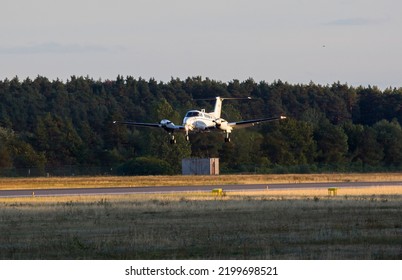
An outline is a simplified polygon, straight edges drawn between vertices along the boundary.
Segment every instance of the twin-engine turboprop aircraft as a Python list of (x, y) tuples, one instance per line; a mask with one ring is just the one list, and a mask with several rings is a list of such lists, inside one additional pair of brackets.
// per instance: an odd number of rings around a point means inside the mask
[[(170, 120), (164, 119), (157, 123), (145, 123), (129, 121), (112, 121), (116, 124), (123, 124), (136, 126), (161, 128), (168, 132), (171, 136), (170, 141), (171, 144), (175, 144), (176, 140), (174, 134), (176, 132), (180, 132), (185, 133), (185, 137), (186, 141), (189, 141), (189, 133), (220, 131), (225, 134), (225, 142), (230, 142), (230, 135), (233, 129), (243, 128), (257, 125), (263, 122), (285, 119), (285, 116), (281, 116), (248, 120), (233, 122), (229, 122), (221, 117), (222, 101), (230, 99), (242, 99), (240, 98), (228, 98), (216, 97), (214, 111), (209, 113), (205, 112), (205, 109), (199, 110), (191, 110), (187, 112), (183, 120), (183, 125), (176, 125), (172, 122)], [(247, 99), (251, 99), (249, 96)]]

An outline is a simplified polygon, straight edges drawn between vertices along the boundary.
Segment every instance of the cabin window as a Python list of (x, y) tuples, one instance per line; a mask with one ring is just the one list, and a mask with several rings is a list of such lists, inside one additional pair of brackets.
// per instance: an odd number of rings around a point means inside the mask
[(200, 115), (200, 113), (198, 112), (188, 112), (186, 115), (186, 117), (196, 117)]

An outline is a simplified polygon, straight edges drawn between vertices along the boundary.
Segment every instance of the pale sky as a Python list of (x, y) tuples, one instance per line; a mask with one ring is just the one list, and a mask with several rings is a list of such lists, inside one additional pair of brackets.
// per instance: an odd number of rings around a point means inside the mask
[(402, 87), (402, 1), (396, 0), (175, 0), (0, 0), (0, 79), (19, 77), (21, 81), (27, 77), (45, 76), (52, 80), (58, 78), (65, 81), (73, 75), (90, 77), (96, 79), (115, 79), (117, 75), (139, 77), (167, 82), (173, 77), (183, 79), (194, 76), (199, 76), (225, 82), (235, 79), (242, 81), (251, 77), (256, 81), (271, 82), (278, 79), (292, 84), (313, 82), (325, 85), (338, 81), (354, 86)]

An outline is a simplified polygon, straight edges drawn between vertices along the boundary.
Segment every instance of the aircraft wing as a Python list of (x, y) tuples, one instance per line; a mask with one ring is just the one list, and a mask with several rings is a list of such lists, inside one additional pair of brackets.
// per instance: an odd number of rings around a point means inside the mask
[(185, 129), (184, 126), (175, 125), (175, 124), (168, 120), (163, 120), (159, 123), (147, 123), (128, 121), (113, 121), (114, 124), (122, 124), (135, 126), (150, 127), (162, 128), (169, 132), (172, 132), (176, 130), (183, 130)]
[(276, 120), (286, 119), (286, 117), (284, 116), (279, 116), (279, 117), (261, 118), (262, 119), (247, 120), (243, 121), (233, 122), (228, 123), (228, 125), (234, 128), (242, 128), (254, 126), (259, 124), (263, 122), (275, 121)]
[(114, 124), (121, 124), (137, 126), (152, 127), (161, 127), (163, 126), (159, 123), (142, 123), (138, 122), (124, 121), (113, 121)]

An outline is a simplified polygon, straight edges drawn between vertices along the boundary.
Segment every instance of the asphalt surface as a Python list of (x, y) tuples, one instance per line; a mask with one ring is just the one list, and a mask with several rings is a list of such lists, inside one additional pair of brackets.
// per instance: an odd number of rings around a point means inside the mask
[(309, 189), (332, 188), (332, 187), (341, 188), (372, 187), (398, 186), (402, 187), (402, 181), (393, 181), (389, 182), (342, 182), (320, 183), (295, 183), (273, 184), (250, 184), (228, 185), (216, 186), (218, 185), (194, 186), (160, 186), (138, 187), (119, 187), (97, 188), (82, 188), (60, 189), (41, 189), (19, 190), (0, 190), (0, 197), (30, 197), (34, 195), (35, 197), (56, 196), (105, 195), (132, 194), (170, 193), (191, 192), (209, 192), (213, 189), (217, 188), (221, 188), (225, 191), (240, 191), (263, 190), (270, 189), (274, 190), (285, 189)]

